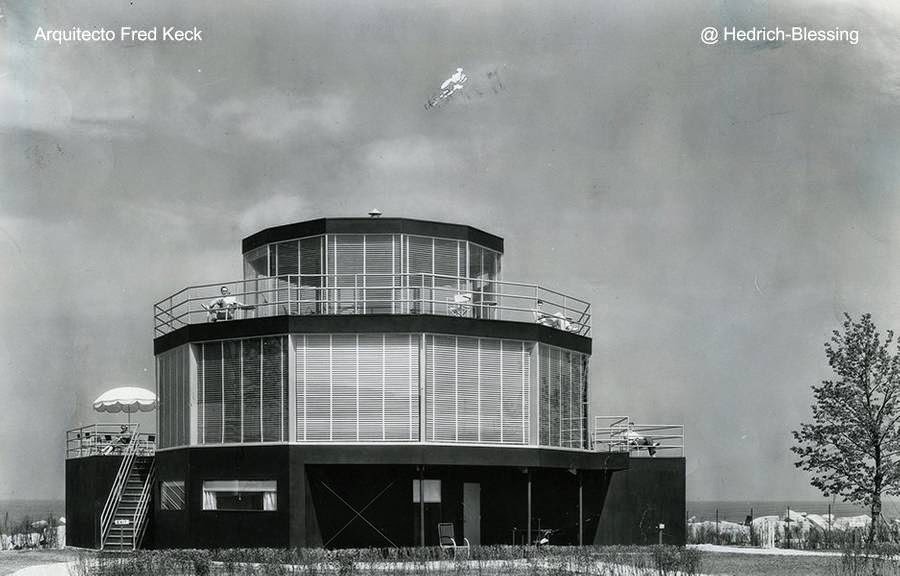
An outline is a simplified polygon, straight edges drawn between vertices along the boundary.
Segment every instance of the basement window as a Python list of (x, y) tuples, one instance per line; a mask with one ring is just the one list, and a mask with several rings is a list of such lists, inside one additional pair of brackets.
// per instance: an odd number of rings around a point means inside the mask
[(185, 486), (184, 481), (162, 481), (160, 484), (160, 510), (185, 510)]
[(227, 481), (203, 481), (203, 510), (234, 511), (277, 511), (277, 481), (257, 481), (229, 480)]

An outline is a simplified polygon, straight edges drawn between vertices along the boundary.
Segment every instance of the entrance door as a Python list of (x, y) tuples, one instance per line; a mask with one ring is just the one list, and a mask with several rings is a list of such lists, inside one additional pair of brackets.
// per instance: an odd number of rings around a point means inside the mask
[(468, 539), (470, 544), (474, 546), (480, 545), (481, 512), (480, 505), (480, 483), (468, 483), (464, 483), (463, 506), (464, 517), (463, 536)]

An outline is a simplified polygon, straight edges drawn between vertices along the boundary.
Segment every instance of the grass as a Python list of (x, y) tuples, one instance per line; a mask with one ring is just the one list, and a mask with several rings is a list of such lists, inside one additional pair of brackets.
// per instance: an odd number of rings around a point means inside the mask
[(758, 576), (828, 576), (841, 573), (832, 571), (840, 563), (840, 558), (820, 556), (775, 556), (722, 553), (706, 554), (703, 559), (703, 573), (713, 575)]
[(6, 550), (0, 551), (0, 576), (5, 576), (24, 568), (31, 566), (60, 562), (65, 562), (74, 560), (78, 557), (79, 553), (71, 550), (47, 549), (48, 550)]

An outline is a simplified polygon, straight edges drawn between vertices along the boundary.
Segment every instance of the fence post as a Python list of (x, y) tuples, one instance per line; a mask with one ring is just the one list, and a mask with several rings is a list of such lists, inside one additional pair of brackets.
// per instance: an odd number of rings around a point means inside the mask
[(786, 526), (786, 532), (787, 548), (790, 549), (791, 547), (791, 536), (790, 531), (791, 519), (790, 512), (790, 508), (788, 505), (787, 509)]

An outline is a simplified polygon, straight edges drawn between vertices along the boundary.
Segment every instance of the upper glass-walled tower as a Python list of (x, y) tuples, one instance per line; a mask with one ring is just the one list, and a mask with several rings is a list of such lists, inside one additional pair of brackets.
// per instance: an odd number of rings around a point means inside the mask
[[(295, 306), (302, 302), (317, 304), (304, 312), (323, 313), (323, 289), (331, 289), (331, 309), (337, 313), (392, 314), (411, 310), (415, 313), (447, 312), (447, 306), (456, 304), (452, 299), (434, 302), (433, 295), (453, 295), (463, 289), (478, 313), (491, 311), (482, 306), (495, 292), (495, 281), (500, 279), (501, 251), (469, 240), (412, 234), (369, 233), (365, 234), (339, 233), (317, 235), (261, 244), (244, 253), (244, 279), (250, 281), (279, 277), (282, 297), (292, 290), (297, 294)], [(400, 292), (405, 287), (410, 289), (408, 301)], [(261, 298), (253, 297), (253, 304), (264, 303)], [(363, 305), (361, 310), (356, 309), (357, 304)]]

